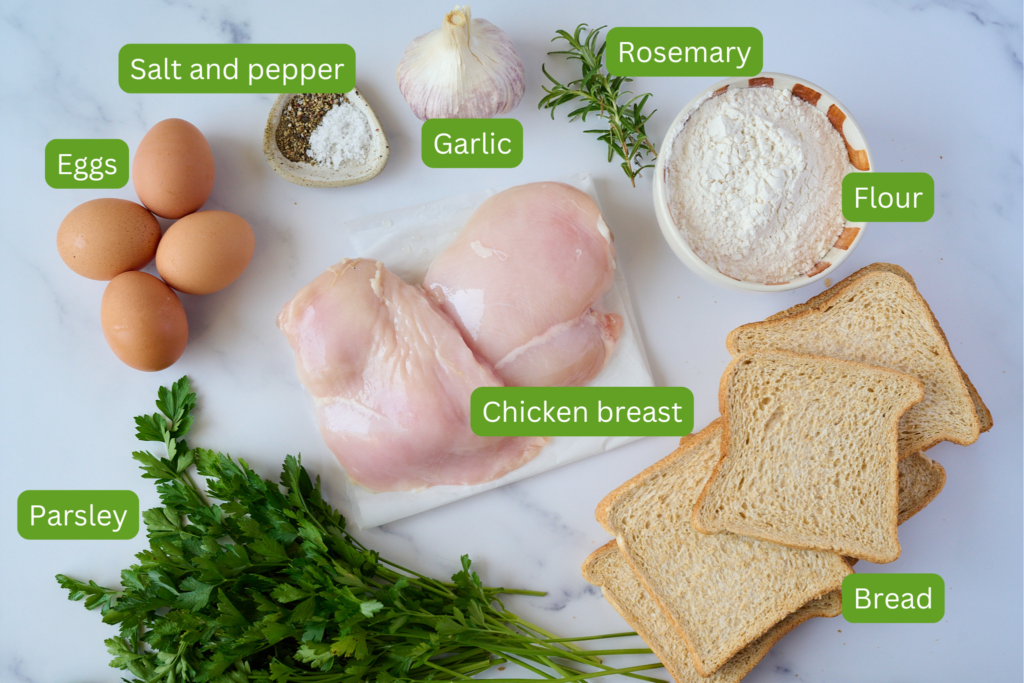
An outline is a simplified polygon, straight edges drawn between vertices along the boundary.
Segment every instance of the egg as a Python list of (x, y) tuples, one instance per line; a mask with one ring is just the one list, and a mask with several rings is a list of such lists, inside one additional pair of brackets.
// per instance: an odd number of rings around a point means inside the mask
[(176, 293), (159, 279), (147, 273), (129, 270), (113, 278), (105, 289), (101, 304), (101, 324), (108, 346), (121, 361), (133, 368), (144, 371), (158, 371), (171, 366), (183, 354), (188, 338), (188, 325), (185, 312)]
[(105, 198), (87, 201), (74, 209), (62, 220), (57, 233), (57, 249), (63, 261), (76, 273), (90, 279), (109, 280), (126, 271), (142, 269), (154, 258), (161, 235), (161, 229), (155, 217), (145, 208), (137, 203), (120, 199)]
[(255, 243), (253, 231), (244, 219), (230, 212), (212, 210), (194, 213), (174, 223), (164, 234), (156, 253), (156, 267), (164, 281), (178, 291), (190, 294), (207, 294), (221, 290), (237, 279), (246, 268), (252, 257)]
[(160, 217), (176, 219), (198, 210), (208, 200), (213, 188), (215, 172), (213, 155), (206, 138), (194, 125), (181, 119), (167, 119), (156, 124), (149, 130), (138, 145), (131, 169), (134, 188), (141, 202), (151, 211)]

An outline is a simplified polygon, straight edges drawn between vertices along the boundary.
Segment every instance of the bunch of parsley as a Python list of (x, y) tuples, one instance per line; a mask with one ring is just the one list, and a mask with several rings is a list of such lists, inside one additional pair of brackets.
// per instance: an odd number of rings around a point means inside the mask
[[(154, 479), (163, 506), (143, 512), (150, 547), (136, 555), (139, 562), (121, 572), (122, 591), (57, 575), (72, 601), (84, 600), (87, 609), (100, 609), (104, 623), (120, 625), (120, 636), (106, 640), (113, 667), (128, 671), (142, 681), (166, 683), (354, 683), (368, 681), (383, 683), (463, 680), (498, 664), (514, 663), (550, 681), (577, 681), (616, 673), (656, 682), (635, 672), (662, 666), (656, 663), (616, 669), (601, 662), (599, 655), (650, 653), (647, 648), (584, 652), (574, 642), (632, 634), (560, 639), (504, 609), (498, 594), (544, 595), (538, 592), (484, 587), (466, 555), (450, 583), (434, 580), (381, 558), (346, 532), (344, 517), (322, 499), (319, 477), (314, 482), (296, 457), (285, 458), (280, 484), (260, 478), (244, 462), (210, 450), (189, 447), (184, 439), (192, 424), (196, 398), (186, 377), (169, 388), (160, 387), (156, 414), (135, 418), (139, 440), (163, 442), (168, 457), (135, 451), (145, 478)], [(208, 502), (187, 472), (192, 465), (206, 479)]]

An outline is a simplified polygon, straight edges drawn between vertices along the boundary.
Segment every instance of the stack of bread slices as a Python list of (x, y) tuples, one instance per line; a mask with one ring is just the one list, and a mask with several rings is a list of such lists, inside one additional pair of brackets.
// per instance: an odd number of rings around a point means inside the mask
[(897, 266), (875, 263), (803, 304), (732, 332), (726, 341), (733, 358), (722, 377), (719, 398), (721, 416), (700, 432), (683, 438), (677, 450), (610, 493), (598, 506), (597, 519), (615, 539), (589, 556), (582, 571), (650, 646), (677, 682), (739, 682), (780, 638), (808, 618), (841, 613), (840, 585), (858, 558), (885, 564), (899, 558), (897, 526), (926, 506), (943, 488), (946, 471), (923, 452), (943, 440), (967, 446), (993, 425), (991, 415), (951, 353), (946, 338), (909, 274)]

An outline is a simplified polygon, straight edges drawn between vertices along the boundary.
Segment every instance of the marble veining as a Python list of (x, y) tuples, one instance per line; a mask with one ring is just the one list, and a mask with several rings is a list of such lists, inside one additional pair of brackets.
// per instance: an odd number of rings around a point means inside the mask
[[(728, 330), (806, 300), (821, 287), (761, 296), (717, 289), (688, 272), (666, 247), (653, 216), (649, 176), (632, 188), (585, 127), (535, 109), (542, 92), (541, 62), (564, 76), (569, 69), (547, 54), (554, 31), (585, 21), (612, 26), (757, 26), (765, 37), (764, 69), (800, 75), (827, 88), (857, 115), (882, 171), (928, 171), (939, 190), (934, 219), (925, 224), (872, 224), (837, 278), (875, 261), (897, 262), (911, 272), (942, 324), (956, 356), (995, 414), (996, 428), (968, 449), (943, 443), (928, 452), (948, 469), (947, 487), (934, 503), (899, 530), (904, 556), (891, 566), (858, 565), (858, 571), (937, 572), (949, 588), (945, 620), (928, 627), (855, 625), (840, 619), (811, 619), (781, 641), (745, 681), (1020, 680), (1022, 655), (1022, 339), (1024, 324), (1022, 184), (1022, 12), (1020, 1), (903, 0), (694, 3), (492, 3), (473, 10), (509, 33), (526, 66), (528, 90), (515, 115), (526, 131), (525, 161), (516, 169), (434, 171), (419, 160), (420, 126), (395, 86), (395, 67), (408, 40), (438, 26), (447, 7), (415, 2), (363, 3), (205, 2), (79, 3), (6, 2), (0, 8), (0, 127), (6, 148), (0, 173), (1, 391), (0, 430), (5, 440), (0, 563), (0, 683), (115, 682), (102, 641), (115, 632), (57, 588), (54, 573), (111, 583), (146, 542), (27, 542), (17, 535), (13, 500), (26, 489), (133, 489), (147, 508), (158, 503), (153, 487), (137, 475), (132, 416), (151, 411), (156, 388), (188, 373), (199, 393), (200, 406), (190, 443), (243, 456), (262, 476), (277, 477), (285, 453), (297, 454), (323, 478), (327, 497), (338, 496), (340, 473), (320, 439), (286, 341), (274, 324), (277, 313), (299, 288), (343, 256), (357, 256), (341, 225), (349, 220), (473, 191), (582, 172), (593, 174), (629, 287), (655, 379), (661, 385), (687, 386), (695, 393), (698, 430), (717, 415), (718, 376), (728, 359), (723, 343)], [(149, 126), (169, 116), (189, 119), (206, 134), (214, 153), (218, 177), (208, 207), (237, 212), (253, 225), (258, 243), (251, 266), (233, 286), (209, 297), (182, 297), (192, 328), (189, 346), (178, 365), (157, 374), (138, 373), (120, 364), (106, 347), (98, 321), (103, 283), (82, 280), (59, 261), (53, 238), (64, 215), (82, 201), (99, 197), (136, 198), (132, 186), (110, 191), (53, 190), (44, 183), (42, 150), (54, 138), (120, 137), (133, 151)], [(441, 508), (355, 535), (385, 556), (434, 577), (451, 576), (466, 553), (487, 584), (547, 591), (544, 597), (510, 596), (505, 605), (562, 635), (624, 631), (626, 624), (579, 573), (584, 558), (610, 539), (593, 517), (603, 495), (671, 451), (675, 440), (652, 438)], [(275, 176), (262, 157), (262, 133), (273, 95), (127, 95), (117, 86), (116, 55), (123, 44), (160, 42), (351, 43), (358, 54), (358, 84), (381, 118), (394, 152), (382, 175), (363, 185), (325, 190), (295, 187)], [(714, 79), (637, 79), (634, 90), (652, 93), (651, 138), (659, 143), (676, 111)]]

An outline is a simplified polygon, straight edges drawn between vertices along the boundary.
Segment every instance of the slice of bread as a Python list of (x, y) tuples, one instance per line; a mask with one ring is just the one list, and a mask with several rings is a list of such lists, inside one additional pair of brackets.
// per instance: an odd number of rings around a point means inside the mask
[[(922, 453), (915, 453), (898, 462), (899, 478), (899, 496), (897, 524), (901, 525), (928, 505), (943, 489), (946, 479), (946, 473), (941, 464), (932, 460)], [(859, 560), (847, 556), (847, 561), (853, 566)]]
[(966, 446), (976, 440), (988, 413), (979, 399), (976, 407), (970, 388), (929, 308), (910, 280), (893, 271), (894, 267), (879, 267), (843, 281), (820, 299), (813, 299), (800, 310), (786, 316), (737, 328), (728, 336), (727, 347), (734, 356), (748, 351), (777, 349), (854, 361), (908, 373), (920, 379), (925, 390), (925, 398), (904, 416), (900, 427), (899, 450), (901, 458), (946, 440)]
[(942, 465), (929, 458), (923, 453), (916, 453), (899, 461), (899, 493), (898, 524), (902, 524), (926, 507), (942, 490), (946, 481), (946, 473)]
[(709, 677), (702, 677), (694, 667), (688, 651), (668, 620), (651, 599), (619, 550), (616, 541), (612, 541), (597, 550), (588, 557), (582, 568), (584, 578), (590, 583), (600, 587), (605, 598), (648, 645), (665, 667), (676, 683), (738, 683), (767, 653), (776, 642), (801, 623), (813, 617), (833, 617), (841, 613), (842, 604), (840, 592), (834, 591), (812, 600), (784, 618), (759, 638), (742, 649)]
[[(768, 317), (765, 321), (772, 321), (791, 316), (809, 309), (818, 307), (832, 297), (837, 291), (856, 278), (871, 272), (889, 272), (900, 276), (916, 289), (916, 283), (910, 274), (904, 269), (898, 265), (885, 263), (875, 263), (863, 268), (804, 303), (796, 305), (786, 310)], [(968, 389), (980, 424), (980, 432), (985, 433), (993, 427), (993, 418), (970, 379), (957, 362), (957, 366)], [(948, 349), (949, 345), (944, 332), (929, 308), (927, 312), (931, 315), (935, 327), (942, 335)]]
[(846, 278), (838, 282), (802, 304), (797, 304), (783, 311), (773, 314), (764, 320), (770, 321), (791, 316), (809, 309), (818, 307), (825, 302), (844, 286), (855, 279), (870, 272), (888, 272), (898, 275), (906, 280), (916, 288), (916, 283), (910, 274), (904, 269), (898, 265), (878, 262), (862, 268)]
[(798, 548), (824, 550), (884, 564), (900, 557), (896, 532), (898, 505), (897, 428), (904, 413), (922, 398), (921, 382), (909, 375), (860, 363), (779, 351), (756, 351), (733, 358), (721, 379), (719, 399), (723, 425), (721, 456), (692, 513), (696, 530), (714, 534), (724, 531)]
[(710, 676), (740, 651), (810, 600), (840, 589), (844, 577), (852, 572), (845, 560), (832, 553), (794, 549), (732, 534), (705, 535), (697, 532), (690, 523), (693, 507), (720, 455), (721, 423), (717, 420), (700, 432), (684, 438), (676, 451), (617, 488), (602, 500), (595, 515), (604, 528), (616, 537), (620, 549), (646, 591), (684, 643), (700, 676)]

